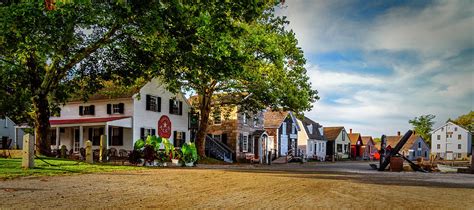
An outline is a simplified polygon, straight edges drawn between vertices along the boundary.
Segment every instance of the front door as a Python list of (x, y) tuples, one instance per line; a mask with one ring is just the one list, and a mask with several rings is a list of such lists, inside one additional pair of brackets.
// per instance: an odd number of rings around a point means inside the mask
[(80, 146), (80, 135), (79, 128), (74, 128), (74, 142), (73, 146), (74, 152), (79, 152)]
[(453, 160), (453, 152), (452, 151), (448, 151), (446, 154), (446, 159), (449, 160)]
[(286, 135), (281, 135), (280, 148), (280, 155), (282, 156), (286, 156), (288, 151), (288, 136)]

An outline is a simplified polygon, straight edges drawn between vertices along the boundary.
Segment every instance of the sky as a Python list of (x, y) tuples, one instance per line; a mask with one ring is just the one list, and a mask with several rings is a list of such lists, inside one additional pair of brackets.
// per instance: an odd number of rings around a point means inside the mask
[(277, 9), (277, 15), (286, 16), (290, 23), (287, 27), (294, 31), (307, 60), (306, 68), (313, 88), (317, 90), (321, 99), (313, 104), (313, 109), (304, 114), (325, 126), (344, 126), (348, 132), (351, 127), (354, 132), (379, 138), (382, 134), (395, 135), (399, 130), (403, 133), (410, 129), (409, 120), (421, 115), (431, 114), (436, 115), (434, 128), (441, 126), (449, 118), (453, 119), (474, 109), (474, 1), (469, 0), (429, 1), (363, 1), (335, 0), (328, 1), (288, 0), (282, 8)]

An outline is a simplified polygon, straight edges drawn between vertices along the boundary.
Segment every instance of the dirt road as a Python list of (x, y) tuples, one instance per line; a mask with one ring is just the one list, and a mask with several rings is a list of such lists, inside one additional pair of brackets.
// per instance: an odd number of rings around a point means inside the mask
[(200, 166), (196, 168), (164, 168), (140, 171), (36, 178), (26, 178), (4, 181), (0, 181), (0, 208), (81, 208), (90, 207), (94, 208), (111, 207), (188, 208), (289, 208), (386, 208), (389, 203), (396, 208), (441, 208), (474, 209), (474, 175), (460, 174), (435, 174), (374, 172), (359, 163), (347, 163), (329, 164), (309, 163), (307, 164), (292, 164), (276, 166), (251, 166), (247, 165), (217, 166)]

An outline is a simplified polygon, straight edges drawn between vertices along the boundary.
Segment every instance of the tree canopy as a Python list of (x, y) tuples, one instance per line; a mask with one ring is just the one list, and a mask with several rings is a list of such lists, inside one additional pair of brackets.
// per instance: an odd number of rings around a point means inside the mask
[(409, 120), (409, 123), (412, 124), (413, 128), (417, 134), (423, 138), (429, 145), (431, 141), (431, 136), (430, 131), (431, 133), (434, 122), (433, 119), (437, 116), (429, 114), (427, 115), (422, 115), (411, 120)]
[(469, 131), (471, 132), (474, 131), (474, 111), (470, 111), (470, 112), (464, 115), (462, 115), (455, 119), (456, 120), (450, 120), (456, 124), (461, 126), (465, 128)]

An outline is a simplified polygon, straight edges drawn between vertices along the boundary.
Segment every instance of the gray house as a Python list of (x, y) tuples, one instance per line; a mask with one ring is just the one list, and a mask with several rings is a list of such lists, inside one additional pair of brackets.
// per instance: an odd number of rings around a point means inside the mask
[(17, 126), (11, 119), (7, 117), (2, 117), (4, 118), (0, 118), (0, 148), (4, 149), (4, 146), (7, 146), (7, 142), (11, 141), (10, 146), (9, 144), (8, 148), (22, 148), (22, 141), (24, 133), (22, 129), (19, 129), (15, 126)]

